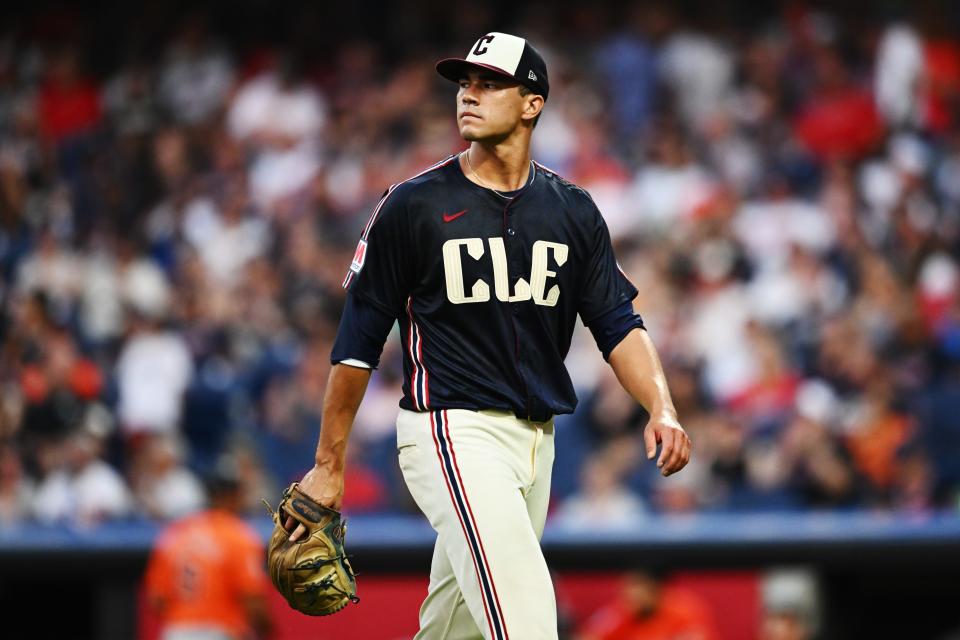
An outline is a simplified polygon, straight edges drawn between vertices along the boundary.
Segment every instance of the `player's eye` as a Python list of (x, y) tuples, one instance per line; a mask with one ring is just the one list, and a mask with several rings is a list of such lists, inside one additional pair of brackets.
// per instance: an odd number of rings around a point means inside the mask
[(469, 87), (469, 81), (465, 80), (459, 80), (459, 85), (461, 89), (465, 89)]
[(484, 84), (484, 88), (489, 89), (495, 89), (499, 86), (494, 82), (485, 82)]

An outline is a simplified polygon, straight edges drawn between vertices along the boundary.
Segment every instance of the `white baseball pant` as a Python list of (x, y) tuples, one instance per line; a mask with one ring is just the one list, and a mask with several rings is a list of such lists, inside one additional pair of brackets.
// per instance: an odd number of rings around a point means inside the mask
[(554, 422), (538, 423), (518, 419), (506, 411), (449, 409), (424, 412), (401, 410), (397, 420), (399, 461), (407, 487), (437, 533), (427, 597), (420, 610), (420, 629), (414, 640), (557, 640), (556, 604), (552, 581), (539, 542), (547, 515), (554, 450)]

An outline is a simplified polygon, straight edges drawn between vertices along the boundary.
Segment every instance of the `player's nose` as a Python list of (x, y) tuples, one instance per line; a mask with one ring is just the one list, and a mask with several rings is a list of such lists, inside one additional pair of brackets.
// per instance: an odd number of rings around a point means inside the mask
[(461, 86), (460, 93), (460, 100), (462, 104), (471, 104), (473, 105), (478, 104), (479, 100), (478, 100), (476, 84), (475, 82), (468, 82), (465, 86)]

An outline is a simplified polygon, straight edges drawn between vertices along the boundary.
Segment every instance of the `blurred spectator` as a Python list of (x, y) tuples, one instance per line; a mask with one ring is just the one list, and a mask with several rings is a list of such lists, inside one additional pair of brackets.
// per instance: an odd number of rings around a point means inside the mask
[(749, 332), (751, 308), (747, 289), (736, 273), (738, 247), (728, 239), (711, 239), (698, 245), (690, 257), (693, 262), (692, 296), (689, 305), (689, 318), (682, 328), (684, 335), (683, 345), (688, 360), (703, 363), (703, 380), (709, 394), (719, 402), (727, 402), (747, 389), (757, 377), (757, 362), (749, 341)]
[(263, 638), (271, 627), (267, 595), (270, 585), (263, 567), (264, 550), (256, 532), (238, 516), (243, 510), (243, 489), (235, 460), (225, 457), (207, 479), (210, 508), (171, 523), (162, 532), (149, 558), (145, 579), (147, 595), (150, 605), (159, 618), (162, 640), (184, 640), (195, 638), (234, 640), (251, 637)]
[(666, 478), (652, 473), (649, 489), (650, 494), (649, 499), (652, 508), (659, 513), (676, 515), (691, 514), (699, 510), (707, 504), (708, 499), (707, 492), (709, 479), (703, 464), (699, 461), (689, 465), (684, 469), (690, 473), (676, 475)]
[(648, 640), (713, 640), (719, 637), (707, 605), (700, 597), (686, 590), (666, 584), (662, 572), (655, 570), (643, 569), (629, 572), (624, 579), (623, 588), (617, 601), (601, 609), (588, 620), (578, 636), (579, 640), (629, 640), (637, 638)]
[(35, 499), (35, 517), (43, 523), (69, 524), (81, 527), (89, 527), (106, 521), (131, 515), (133, 508), (133, 498), (122, 476), (102, 458), (103, 444), (100, 438), (86, 431), (80, 431), (66, 438), (60, 446), (46, 452), (52, 459), (47, 462), (47, 471), (37, 488)]
[(244, 490), (241, 514), (258, 514), (262, 513), (264, 497), (280, 495), (282, 489), (264, 468), (257, 451), (248, 444), (234, 446), (227, 450), (236, 462), (241, 484)]
[(630, 199), (635, 213), (629, 225), (622, 228), (615, 226), (614, 236), (630, 233), (647, 233), (658, 235), (681, 229), (695, 217), (697, 210), (711, 195), (712, 182), (708, 173), (696, 160), (688, 144), (675, 124), (662, 123), (666, 126), (657, 127), (650, 145), (650, 161), (644, 164), (635, 177), (631, 190)]
[(611, 368), (606, 367), (596, 372), (592, 393), (583, 398), (580, 425), (589, 435), (596, 449), (601, 449), (610, 442), (628, 434), (637, 435), (646, 422), (647, 414), (619, 384)]
[(51, 305), (50, 309), (62, 319), (69, 312), (69, 306), (79, 287), (81, 274), (80, 267), (82, 263), (80, 258), (69, 246), (67, 238), (58, 236), (54, 228), (48, 228), (39, 235), (35, 252), (20, 262), (16, 282), (17, 290), (22, 296), (39, 292), (44, 294)]
[(621, 235), (623, 227), (630, 225), (628, 207), (624, 200), (628, 186), (629, 174), (621, 161), (607, 149), (605, 131), (593, 121), (585, 119), (572, 125), (576, 141), (572, 156), (566, 164), (566, 173), (569, 179), (590, 192), (591, 197), (602, 212), (613, 237)]
[(749, 322), (746, 328), (748, 345), (754, 356), (756, 363), (753, 379), (747, 386), (728, 398), (726, 405), (733, 412), (749, 416), (755, 423), (771, 422), (784, 415), (793, 407), (798, 386), (800, 382), (799, 377), (795, 371), (791, 370), (782, 346), (773, 333), (754, 322)]
[(267, 467), (281, 485), (285, 485), (301, 476), (313, 463), (312, 455), (319, 432), (320, 422), (320, 402), (323, 395), (314, 395), (316, 391), (310, 388), (307, 372), (313, 367), (325, 364), (326, 360), (311, 363), (305, 357), (297, 366), (295, 372), (279, 372), (266, 381), (261, 405), (260, 428), (257, 434), (259, 449)]
[(780, 465), (787, 484), (795, 494), (801, 498), (806, 505), (817, 508), (853, 505), (857, 497), (856, 479), (849, 463), (846, 451), (831, 436), (825, 425), (803, 416), (797, 416), (787, 425), (780, 441)]
[(53, 52), (47, 63), (47, 74), (39, 93), (38, 102), (41, 130), (47, 140), (54, 144), (60, 144), (92, 131), (99, 121), (102, 109), (99, 89), (89, 77), (85, 76), (81, 68), (80, 51), (71, 45), (65, 45)]
[(18, 346), (22, 348), (19, 377), (20, 422), (15, 430), (28, 466), (35, 466), (44, 448), (56, 449), (62, 440), (72, 434), (82, 422), (93, 401), (101, 394), (103, 383), (102, 375), (93, 362), (79, 353), (76, 342), (66, 329), (49, 325), (44, 296), (35, 296), (27, 303), (24, 312), (37, 314), (30, 322), (36, 321), (21, 338), (22, 342)]
[(131, 463), (130, 476), (135, 498), (140, 509), (149, 517), (160, 520), (169, 520), (185, 516), (202, 508), (207, 500), (200, 480), (184, 464), (183, 443), (170, 434), (158, 434), (150, 437), (140, 445)]
[(377, 472), (362, 455), (359, 446), (355, 444), (348, 447), (346, 456), (347, 466), (343, 483), (350, 485), (352, 496), (344, 495), (342, 507), (345, 512), (350, 513), (374, 512), (384, 510), (387, 506), (387, 491), (383, 483), (383, 476)]
[(553, 516), (553, 522), (570, 529), (595, 530), (636, 526), (638, 520), (642, 518), (646, 510), (642, 500), (623, 485), (622, 479), (627, 467), (637, 455), (623, 454), (624, 448), (622, 444), (613, 443), (606, 449), (594, 454), (582, 467), (580, 491), (568, 497)]
[(158, 317), (148, 312), (148, 316), (139, 314), (132, 321), (133, 329), (117, 360), (117, 368), (119, 399), (119, 415), (124, 433), (130, 437), (145, 433), (172, 433), (178, 426), (181, 413), (183, 394), (192, 374), (192, 364), (189, 351), (180, 334), (162, 327)]
[(33, 485), (24, 472), (19, 453), (14, 446), (7, 444), (0, 444), (0, 528), (27, 520), (30, 516), (34, 503), (34, 489)]
[(758, 636), (760, 640), (811, 640), (817, 636), (820, 624), (820, 602), (815, 578), (809, 571), (779, 569), (769, 571), (763, 578), (761, 586), (762, 614)]
[(138, 313), (150, 315), (163, 314), (170, 303), (169, 286), (162, 271), (154, 261), (146, 258), (136, 250), (136, 242), (129, 238), (105, 238), (103, 244), (90, 251), (85, 266), (77, 275), (83, 279), (79, 294), (79, 321), (85, 338), (95, 345), (109, 345), (121, 337), (124, 329), (130, 321), (129, 313)]
[(837, 50), (827, 45), (816, 50), (813, 57), (816, 86), (807, 103), (802, 106), (794, 124), (795, 134), (808, 150), (823, 160), (848, 159), (861, 157), (880, 142), (883, 131), (871, 94), (853, 81)]
[(660, 51), (659, 63), (661, 76), (674, 94), (676, 105), (685, 125), (696, 130), (702, 130), (709, 121), (725, 104), (731, 92), (734, 69), (734, 60), (729, 50), (722, 44), (708, 34), (680, 28), (668, 37)]
[(957, 100), (960, 95), (960, 49), (955, 36), (944, 23), (928, 19), (925, 25), (927, 31), (924, 46), (924, 60), (927, 79), (928, 99), (925, 116), (926, 123), (932, 131), (943, 132), (958, 124), (956, 109)]
[(738, 496), (751, 489), (748, 476), (747, 459), (749, 453), (747, 445), (748, 432), (746, 426), (729, 416), (721, 413), (688, 420), (691, 429), (704, 443), (703, 447), (698, 446), (697, 457), (697, 464), (708, 468), (702, 500), (706, 503), (734, 504)]
[(231, 59), (226, 48), (211, 37), (206, 16), (196, 11), (185, 18), (175, 39), (168, 48), (160, 70), (159, 93), (163, 102), (176, 120), (188, 125), (198, 125), (215, 115), (224, 103), (232, 86), (234, 72)]
[(155, 81), (153, 71), (146, 61), (138, 58), (130, 60), (129, 64), (112, 77), (103, 89), (102, 100), (107, 116), (118, 133), (122, 136), (145, 136), (158, 127), (161, 116), (161, 108), (153, 88)]
[(887, 27), (878, 46), (875, 80), (875, 90), (879, 109), (892, 126), (917, 126), (922, 122), (921, 95), (925, 78), (923, 45), (919, 35), (908, 24), (896, 23)]
[(210, 202), (192, 202), (184, 215), (184, 233), (198, 253), (213, 286), (234, 286), (244, 275), (244, 267), (251, 261), (261, 256), (267, 250), (270, 238), (269, 229), (265, 221), (255, 215), (255, 211), (250, 207), (244, 185), (235, 183), (226, 188), (226, 192), (217, 206)]
[(319, 168), (318, 136), (324, 124), (326, 108), (318, 91), (305, 82), (301, 60), (291, 54), (280, 55), (275, 69), (266, 71), (251, 79), (239, 89), (228, 114), (228, 123), (231, 134), (246, 145), (252, 153), (253, 159), (250, 175), (251, 198), (257, 203), (270, 211), (281, 200), (306, 187), (312, 180)]
[(847, 429), (846, 443), (851, 455), (854, 466), (869, 484), (874, 499), (885, 502), (890, 499), (894, 481), (898, 473), (900, 452), (912, 436), (913, 426), (910, 420), (891, 406), (892, 400), (889, 380), (878, 377), (871, 381), (862, 402), (852, 410)]
[(618, 135), (628, 138), (638, 135), (654, 111), (658, 77), (656, 63), (656, 52), (649, 39), (650, 24), (658, 10), (656, 6), (631, 4), (625, 9), (626, 15), (621, 30), (613, 34), (597, 48), (595, 66), (606, 82), (617, 124)]

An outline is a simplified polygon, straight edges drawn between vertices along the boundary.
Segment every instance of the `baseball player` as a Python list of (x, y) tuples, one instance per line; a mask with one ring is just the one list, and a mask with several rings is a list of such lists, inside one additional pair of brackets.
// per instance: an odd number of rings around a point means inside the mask
[[(397, 424), (399, 463), (411, 494), (437, 533), (428, 593), (420, 612), (419, 639), (539, 640), (557, 638), (556, 604), (550, 576), (539, 543), (546, 517), (554, 452), (554, 415), (573, 412), (577, 400), (564, 363), (578, 314), (626, 390), (651, 413), (644, 435), (648, 459), (662, 446), (657, 464), (666, 476), (687, 465), (691, 442), (679, 424), (657, 353), (631, 303), (638, 292), (617, 266), (605, 222), (589, 194), (531, 160), (530, 139), (549, 92), (548, 72), (540, 53), (524, 39), (504, 33), (489, 33), (478, 39), (464, 59), (442, 59), (435, 67), (442, 76), (458, 84), (456, 122), (469, 147), (386, 191), (366, 225), (343, 285), (349, 292), (332, 355), (333, 367), (326, 390), (316, 464), (303, 478), (301, 488), (321, 503), (338, 509), (343, 495), (344, 452), (354, 417), (394, 321), (401, 327), (405, 379)], [(294, 540), (303, 534), (287, 524)]]
[(223, 458), (207, 480), (210, 508), (177, 520), (164, 529), (150, 555), (145, 578), (148, 601), (158, 615), (161, 628), (161, 640), (245, 640), (267, 637), (272, 627), (268, 606), (269, 580), (262, 565), (263, 549), (256, 532), (241, 518), (244, 506), (242, 484), (233, 458)]

